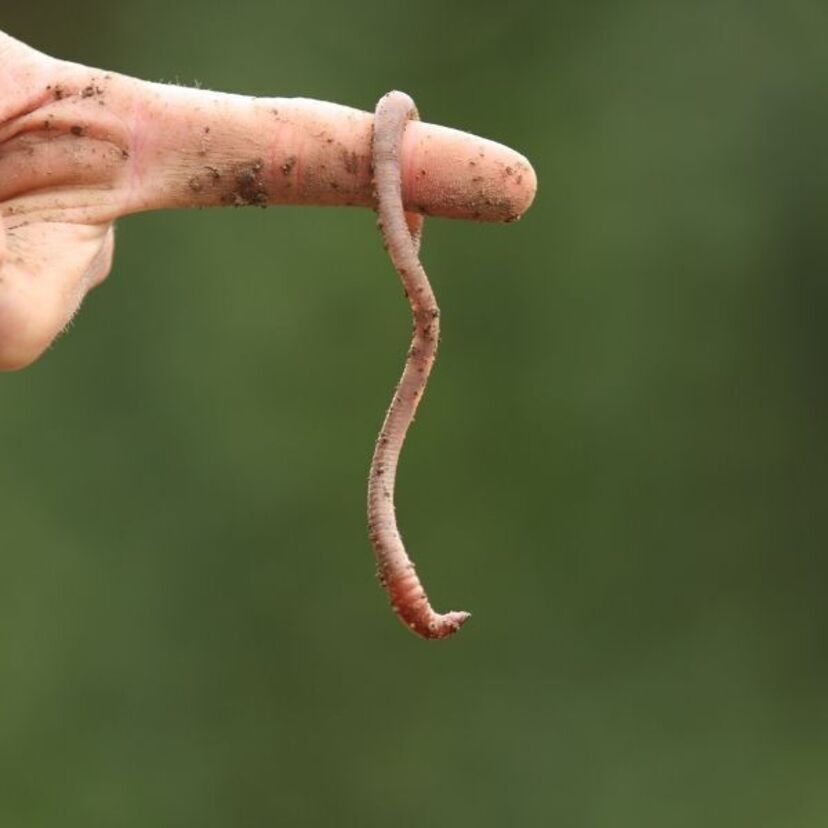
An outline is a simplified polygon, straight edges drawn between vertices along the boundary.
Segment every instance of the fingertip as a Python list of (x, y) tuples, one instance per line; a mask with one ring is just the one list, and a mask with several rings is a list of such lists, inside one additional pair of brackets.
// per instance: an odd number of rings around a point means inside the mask
[(403, 147), (404, 169), (403, 193), (407, 208), (441, 216), (491, 222), (510, 222), (519, 219), (532, 204), (537, 188), (537, 176), (529, 161), (521, 154), (503, 144), (468, 133), (432, 124), (412, 122), (408, 127)]
[[(533, 167), (526, 157), (515, 151), (509, 150), (511, 157), (505, 167), (507, 181), (504, 182), (507, 190), (510, 194), (514, 211), (512, 221), (519, 219), (533, 204), (537, 191), (537, 175)], [(510, 168), (512, 171), (511, 175), (507, 172)]]

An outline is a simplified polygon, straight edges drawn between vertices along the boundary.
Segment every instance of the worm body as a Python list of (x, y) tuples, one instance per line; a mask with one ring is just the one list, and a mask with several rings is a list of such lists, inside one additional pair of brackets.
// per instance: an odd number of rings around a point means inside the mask
[(406, 551), (397, 526), (394, 502), (394, 489), (399, 457), (406, 434), (422, 397), (435, 359), (439, 337), (439, 309), (427, 276), (418, 256), (423, 222), (423, 215), (405, 212), (402, 200), (400, 162), (402, 138), (407, 121), (419, 117), (411, 97), (394, 90), (382, 98), (376, 107), (373, 131), (372, 150), (374, 194), (379, 225), (390, 257), (402, 281), (413, 314), (414, 330), (404, 369), (377, 440), (371, 465), (368, 490), (368, 520), (370, 537), (377, 558), (378, 576), (389, 595), (394, 610), (404, 625), (423, 638), (438, 639), (451, 635), (470, 617), (468, 612), (453, 611), (443, 614), (434, 611)]

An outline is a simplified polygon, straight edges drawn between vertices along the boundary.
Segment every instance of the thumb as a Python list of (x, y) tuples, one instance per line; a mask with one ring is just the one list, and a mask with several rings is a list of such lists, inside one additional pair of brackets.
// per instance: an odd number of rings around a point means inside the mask
[(105, 278), (112, 265), (114, 238), (111, 224), (89, 225), (55, 222), (34, 222), (6, 230), (0, 221), (0, 310), (0, 371), (16, 370), (26, 366), (38, 358), (76, 313), (86, 293)]

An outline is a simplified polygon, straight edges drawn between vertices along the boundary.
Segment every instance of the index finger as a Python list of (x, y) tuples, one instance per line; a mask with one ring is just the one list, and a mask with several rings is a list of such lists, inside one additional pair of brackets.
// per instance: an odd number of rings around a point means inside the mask
[[(36, 212), (49, 220), (106, 221), (127, 213), (171, 207), (286, 204), (374, 206), (370, 155), (373, 114), (338, 104), (299, 98), (256, 98), (153, 83), (62, 62), (58, 80), (52, 79), (40, 93), (51, 90), (39, 107), (20, 116), (8, 129), (27, 138), (27, 176), (34, 177), (15, 198), (17, 213)], [(485, 221), (512, 221), (521, 216), (534, 199), (537, 178), (525, 157), (501, 144), (460, 131), (428, 123), (411, 122), (402, 142), (403, 201), (408, 212)], [(49, 194), (59, 174), (51, 167), (61, 163), (62, 184), (75, 186), (77, 204), (66, 190), (57, 204)]]

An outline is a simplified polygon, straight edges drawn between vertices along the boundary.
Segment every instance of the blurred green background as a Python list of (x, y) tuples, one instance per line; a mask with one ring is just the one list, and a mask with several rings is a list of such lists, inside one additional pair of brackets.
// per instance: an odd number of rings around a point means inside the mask
[(46, 52), (139, 76), (237, 92), (323, 98), (367, 109), (390, 87), (410, 91), (426, 118), (515, 145), (534, 162), (541, 182), (536, 205), (517, 226), (428, 221), (424, 254), (445, 316), (441, 360), (402, 461), (398, 504), (403, 531), (437, 608), (469, 608), (475, 617), (455, 640), (426, 644), (401, 629), (375, 580), (364, 520), (365, 478), (374, 439), (407, 346), (409, 316), (368, 211), (282, 208), (152, 214), (121, 220), (114, 274), (87, 302), (73, 329), (34, 368), (0, 378), (0, 824), (3, 828), (221, 826), (822, 826), (828, 824), (828, 425), (828, 209), (828, 7), (821, 2), (379, 2), (227, 3), (6, 1), (0, 27)]

